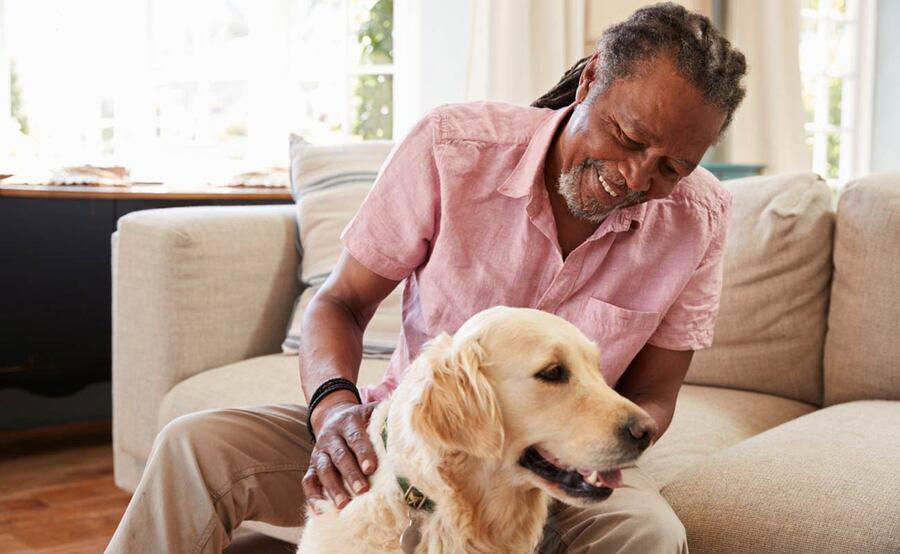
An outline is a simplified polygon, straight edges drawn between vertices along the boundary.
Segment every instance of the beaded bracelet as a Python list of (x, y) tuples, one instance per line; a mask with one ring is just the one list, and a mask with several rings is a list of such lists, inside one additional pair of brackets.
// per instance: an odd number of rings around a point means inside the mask
[(352, 382), (344, 378), (333, 378), (322, 383), (315, 391), (311, 397), (307, 412), (307, 429), (314, 443), (316, 439), (312, 429), (311, 417), (317, 404), (328, 395), (339, 390), (349, 390), (354, 394), (358, 402), (361, 404), (361, 398), (357, 386)]

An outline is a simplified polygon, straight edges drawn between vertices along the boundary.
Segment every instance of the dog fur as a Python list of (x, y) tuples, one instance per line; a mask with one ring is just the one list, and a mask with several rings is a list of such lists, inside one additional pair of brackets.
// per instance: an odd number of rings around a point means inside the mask
[[(575, 496), (518, 464), (527, 447), (538, 445), (569, 466), (607, 470), (633, 462), (642, 451), (621, 437), (626, 422), (649, 417), (642, 409), (610, 389), (599, 372), (599, 350), (575, 326), (552, 314), (532, 309), (495, 307), (472, 316), (453, 337), (442, 333), (427, 344), (394, 393), (374, 410), (367, 432), (380, 460), (376, 471), (370, 478), (370, 490), (356, 497), (340, 512), (331, 502), (317, 501), (321, 516), (307, 510), (307, 522), (298, 548), (301, 553), (359, 552), (400, 553), (399, 538), (408, 524), (410, 510), (404, 501), (395, 476), (402, 475), (436, 503), (434, 513), (412, 510), (422, 534), (416, 553), (499, 552), (533, 552), (540, 539), (551, 496), (574, 506), (593, 503)], [(569, 377), (566, 383), (544, 382), (534, 375), (556, 363), (565, 367)], [(384, 448), (381, 433), (387, 419), (388, 449)]]

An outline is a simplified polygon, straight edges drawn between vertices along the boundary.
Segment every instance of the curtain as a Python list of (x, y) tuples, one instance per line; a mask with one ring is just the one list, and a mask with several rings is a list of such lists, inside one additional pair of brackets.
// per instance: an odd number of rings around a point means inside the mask
[(466, 100), (492, 100), (527, 105), (554, 86), (569, 67), (583, 57), (584, 41), (584, 0), (470, 0), (470, 29), (466, 89)]
[(733, 0), (726, 3), (726, 37), (746, 55), (749, 70), (745, 80), (747, 94), (717, 152), (720, 162), (766, 164), (765, 172), (772, 174), (794, 171), (808, 171), (811, 165), (809, 152), (805, 142), (804, 118), (799, 61), (799, 31), (800, 9), (799, 0)]

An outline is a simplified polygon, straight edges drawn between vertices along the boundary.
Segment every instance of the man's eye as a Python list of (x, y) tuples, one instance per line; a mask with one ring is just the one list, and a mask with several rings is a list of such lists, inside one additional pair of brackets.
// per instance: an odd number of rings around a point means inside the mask
[(644, 146), (643, 145), (627, 136), (621, 128), (621, 127), (617, 125), (618, 137), (621, 142), (628, 148), (633, 149), (638, 149)]
[(540, 371), (533, 376), (542, 381), (552, 383), (564, 383), (568, 381), (569, 375), (567, 369), (563, 366), (559, 364), (554, 364)]

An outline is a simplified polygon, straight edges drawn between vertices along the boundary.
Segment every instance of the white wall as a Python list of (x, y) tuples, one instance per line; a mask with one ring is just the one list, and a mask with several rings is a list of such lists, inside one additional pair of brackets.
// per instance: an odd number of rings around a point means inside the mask
[(397, 76), (394, 103), (396, 113), (394, 134), (395, 140), (400, 139), (429, 109), (445, 103), (464, 101), (469, 44), (470, 4), (464, 0), (396, 0), (395, 5), (395, 24), (398, 41), (395, 45), (395, 59)]
[(877, 21), (874, 81), (874, 92), (871, 155), (871, 172), (900, 171), (900, 39), (897, 34), (900, 27), (900, 0), (879, 0), (877, 7)]

